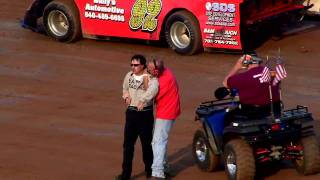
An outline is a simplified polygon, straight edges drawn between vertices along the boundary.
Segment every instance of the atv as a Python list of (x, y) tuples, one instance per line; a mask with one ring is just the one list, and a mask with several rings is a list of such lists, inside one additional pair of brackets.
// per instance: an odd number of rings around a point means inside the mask
[(286, 160), (292, 161), (297, 171), (304, 175), (314, 174), (320, 172), (320, 151), (318, 142), (313, 129), (313, 118), (307, 107), (298, 105), (296, 108), (283, 110), (279, 116), (272, 115), (258, 119), (251, 119), (241, 116), (232, 118), (231, 122), (226, 125), (225, 121), (227, 114), (240, 107), (237, 94), (234, 90), (230, 91), (225, 88), (218, 88), (215, 93), (217, 100), (210, 101), (201, 103), (196, 110), (196, 121), (200, 122), (202, 127), (195, 132), (193, 140), (193, 147), (192, 152), (198, 166), (201, 170), (209, 172), (219, 170), (222, 161), (225, 167), (225, 171), (229, 179), (240, 180), (247, 180), (254, 179), (256, 175), (256, 167), (267, 162), (278, 163), (279, 161)]

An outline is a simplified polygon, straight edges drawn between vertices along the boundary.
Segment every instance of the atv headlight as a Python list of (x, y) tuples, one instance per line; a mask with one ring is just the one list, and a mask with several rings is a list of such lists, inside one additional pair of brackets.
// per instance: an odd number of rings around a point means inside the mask
[(239, 125), (239, 123), (237, 123), (233, 122), (232, 125), (233, 126), (238, 127)]

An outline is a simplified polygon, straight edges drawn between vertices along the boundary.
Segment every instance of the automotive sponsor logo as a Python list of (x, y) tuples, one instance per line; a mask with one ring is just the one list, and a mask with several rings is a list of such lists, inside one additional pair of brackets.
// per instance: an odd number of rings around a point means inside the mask
[(208, 2), (207, 4), (206, 2), (206, 16), (208, 16), (208, 19), (206, 23), (208, 25), (228, 26), (233, 27), (231, 26), (235, 26), (234, 17), (235, 19), (236, 11), (235, 4), (217, 3), (212, 3)]
[(206, 33), (206, 38), (204, 39), (205, 43), (210, 43), (224, 45), (233, 45), (237, 46), (238, 44), (238, 42), (233, 37), (238, 35), (238, 31), (232, 30), (219, 29), (219, 30), (214, 29), (210, 28), (205, 28), (204, 31), (205, 35)]
[(86, 3), (85, 8), (85, 15), (84, 13), (85, 18), (94, 19), (104, 20), (108, 21), (123, 22), (125, 21), (124, 15), (125, 11), (123, 8), (118, 8), (117, 5), (116, 0), (92, 0), (94, 1), (90, 4), (91, 3)]
[(203, 30), (204, 35), (204, 43), (210, 44), (223, 45), (238, 46), (239, 44), (240, 43), (236, 40), (239, 35), (238, 31), (235, 29), (238, 25), (239, 24), (235, 20), (237, 13), (237, 8), (236, 4), (230, 3), (210, 2), (206, 2), (205, 5), (206, 14), (207, 18), (206, 23), (205, 21), (206, 26)]
[(93, 2), (96, 4), (102, 4), (108, 6), (112, 5), (115, 6), (116, 4), (116, 0), (94, 0)]
[(217, 45), (221, 45), (238, 46), (239, 44), (240, 43), (236, 40), (239, 35), (238, 31), (235, 29), (237, 26), (237, 22), (235, 22), (235, 18), (237, 14), (236, 12), (237, 8), (236, 4), (230, 3), (210, 2), (206, 2), (205, 5), (206, 14), (207, 18), (206, 22), (206, 26), (203, 30), (204, 36), (204, 43), (209, 44)]
[[(222, 32), (224, 33), (223, 34), (226, 36), (233, 36), (238, 34), (238, 32), (236, 31), (230, 30), (226, 30)], [(204, 33), (210, 34), (215, 33), (215, 29), (213, 29), (205, 28), (204, 31)]]
[(219, 3), (215, 2), (211, 3), (212, 2), (207, 2), (205, 6), (207, 11), (222, 12), (227, 12), (234, 13), (236, 11), (236, 7), (235, 4)]
[(131, 14), (129, 22), (129, 26), (132, 30), (136, 30), (140, 29), (151, 32), (156, 30), (155, 29), (157, 28), (158, 22), (157, 16), (159, 15), (162, 9), (162, 1), (160, 0), (150, 0), (152, 1), (144, 0), (136, 0), (131, 10)]

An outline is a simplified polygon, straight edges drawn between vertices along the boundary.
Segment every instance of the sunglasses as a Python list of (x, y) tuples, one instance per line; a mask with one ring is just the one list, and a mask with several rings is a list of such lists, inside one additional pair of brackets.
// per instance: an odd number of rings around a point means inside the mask
[(142, 64), (131, 64), (131, 67), (137, 67)]

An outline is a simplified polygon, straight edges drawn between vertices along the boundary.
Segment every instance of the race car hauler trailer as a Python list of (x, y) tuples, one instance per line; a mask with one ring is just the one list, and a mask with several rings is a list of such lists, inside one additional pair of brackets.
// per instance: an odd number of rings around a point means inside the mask
[(176, 52), (182, 54), (191, 55), (199, 52), (206, 48), (212, 48), (236, 50), (241, 50), (244, 48), (243, 43), (246, 39), (243, 35), (247, 28), (278, 17), (298, 13), (307, 8), (296, 0), (49, 0), (45, 8), (42, 10), (44, 27), (48, 35), (59, 41), (66, 42), (70, 42), (75, 41), (82, 37), (89, 37), (93, 38), (106, 37), (118, 37), (151, 40), (156, 40), (165, 39), (168, 45)]

